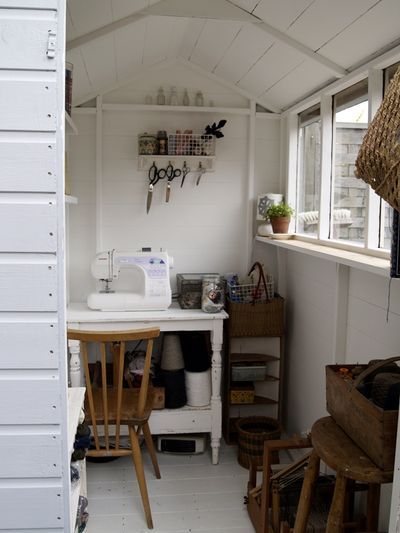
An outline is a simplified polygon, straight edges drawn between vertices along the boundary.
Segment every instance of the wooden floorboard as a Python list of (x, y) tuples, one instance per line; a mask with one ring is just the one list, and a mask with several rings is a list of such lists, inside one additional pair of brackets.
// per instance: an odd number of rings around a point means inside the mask
[[(219, 465), (212, 465), (210, 451), (196, 455), (180, 455), (157, 453), (162, 477), (159, 481), (154, 476), (148, 456), (144, 450), (145, 471), (151, 503), (155, 533), (251, 533), (253, 529), (244, 504), (248, 475), (248, 471), (240, 466), (237, 461), (237, 447), (222, 444)], [(91, 533), (135, 533), (148, 532), (146, 525), (133, 467), (130, 457), (124, 457), (108, 463), (88, 463), (88, 478), (89, 520), (86, 532)]]

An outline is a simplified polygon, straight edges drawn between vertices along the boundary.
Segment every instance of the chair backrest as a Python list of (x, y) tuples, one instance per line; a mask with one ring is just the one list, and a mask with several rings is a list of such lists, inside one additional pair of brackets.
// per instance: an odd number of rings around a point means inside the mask
[[(112, 401), (115, 427), (115, 450), (119, 451), (120, 437), (121, 412), (123, 397), (124, 358), (126, 342), (147, 340), (146, 356), (136, 409), (136, 416), (140, 419), (143, 415), (145, 410), (149, 388), (149, 382), (152, 352), (153, 348), (153, 340), (159, 336), (160, 332), (159, 328), (150, 328), (137, 330), (119, 331), (89, 331), (68, 329), (67, 339), (80, 341), (82, 361), (85, 375), (86, 389), (96, 450), (100, 450), (98, 431), (98, 415), (95, 398), (98, 398), (98, 391), (94, 391), (89, 371), (88, 350), (88, 343), (97, 343), (100, 349), (101, 383), (100, 389), (102, 408), (102, 418), (104, 425), (105, 451), (110, 453), (110, 435), (109, 430), (110, 412), (109, 408)], [(114, 372), (113, 388), (109, 387), (107, 383), (107, 345), (110, 345), (113, 356)]]

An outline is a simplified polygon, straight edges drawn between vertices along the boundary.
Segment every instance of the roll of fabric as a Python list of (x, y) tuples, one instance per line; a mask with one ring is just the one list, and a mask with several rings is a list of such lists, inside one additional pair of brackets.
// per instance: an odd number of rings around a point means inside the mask
[(168, 371), (175, 371), (183, 369), (185, 365), (181, 345), (180, 337), (176, 334), (165, 334), (163, 344), (161, 360), (161, 369)]
[(192, 372), (185, 370), (185, 382), (186, 390), (187, 404), (194, 407), (199, 407), (211, 404), (210, 403), (211, 397), (211, 370), (209, 369), (202, 372)]

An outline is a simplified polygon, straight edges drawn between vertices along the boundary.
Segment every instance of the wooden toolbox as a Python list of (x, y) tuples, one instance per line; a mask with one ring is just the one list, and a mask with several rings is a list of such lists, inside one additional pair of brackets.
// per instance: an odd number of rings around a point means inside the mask
[[(326, 390), (327, 410), (337, 423), (346, 433), (369, 457), (378, 467), (385, 471), (393, 471), (396, 445), (398, 410), (384, 410), (375, 404), (361, 393), (356, 388), (367, 376), (378, 368), (400, 358), (390, 358), (373, 366), (363, 365), (327, 365), (326, 370)], [(366, 369), (356, 378), (348, 377), (339, 370), (345, 368), (350, 371), (356, 366), (360, 366)]]

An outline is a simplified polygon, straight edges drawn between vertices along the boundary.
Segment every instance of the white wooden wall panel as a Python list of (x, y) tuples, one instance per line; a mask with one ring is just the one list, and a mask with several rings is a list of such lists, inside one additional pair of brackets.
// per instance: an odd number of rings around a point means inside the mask
[[(58, 424), (60, 417), (60, 383), (54, 372), (54, 380), (46, 375), (42, 380), (40, 375), (37, 379), (28, 378), (34, 374), (30, 373), (26, 379), (21, 373), (21, 378), (14, 377), (8, 378), (7, 374), (0, 373), (0, 418), (3, 424), (17, 425), (20, 424)], [(18, 375), (13, 372), (13, 376)]]
[[(5, 487), (0, 484), (0, 509), (1, 525), (2, 529), (13, 532), (17, 529), (35, 528), (39, 531), (47, 531), (47, 528), (56, 528), (63, 525), (63, 512), (62, 489), (61, 485), (43, 486), (39, 491), (36, 485), (27, 486), (23, 482), (18, 486), (9, 486)], [(42, 502), (46, 502), (45, 508)]]
[(8, 264), (0, 263), (0, 291), (1, 295), (0, 304), (0, 311), (57, 311), (57, 273), (55, 265), (49, 262), (49, 264), (35, 264), (31, 263), (21, 264), (10, 263)]
[(284, 31), (288, 29), (291, 24), (300, 16), (307, 12), (307, 8), (315, 2), (315, 0), (299, 0), (287, 2), (282, 2), (282, 0), (261, 0), (254, 11), (253, 14), (279, 30)]
[[(111, 0), (86, 0), (83, 2), (80, 0), (68, 0), (68, 8), (75, 31), (75, 37), (85, 34), (113, 22)], [(68, 35), (68, 39), (70, 39), (71, 35)]]
[(52, 203), (47, 202), (42, 204), (33, 205), (23, 201), (6, 203), (7, 201), (0, 194), (0, 252), (34, 252), (48, 253), (56, 251), (57, 244), (56, 239), (56, 232), (57, 228), (56, 219), (56, 206)]
[(178, 56), (186, 59), (190, 58), (195, 48), (197, 42), (200, 37), (202, 31), (207, 23), (207, 21), (202, 19), (191, 19), (188, 23), (186, 29), (182, 42)]
[(195, 47), (189, 59), (195, 63), (208, 70), (212, 71), (219, 63), (244, 24), (240, 22), (224, 21), (208, 20), (202, 30)]
[(337, 35), (358, 18), (370, 9), (373, 5), (377, 3), (376, 0), (353, 0), (350, 3), (345, 0), (335, 0), (335, 3), (328, 0), (319, 0), (311, 5), (304, 14), (295, 21), (287, 31), (288, 35), (314, 50), (318, 49), (324, 44)]
[(88, 76), (92, 87), (98, 89), (111, 86), (113, 84), (117, 82), (117, 76), (115, 56), (114, 45), (114, 37), (112, 33), (90, 42), (81, 48), (82, 57), (83, 57)]
[[(22, 435), (16, 434), (11, 431), (7, 435), (0, 433), (0, 479), (13, 478), (17, 477), (24, 478), (48, 478), (62, 477), (60, 443), (60, 436), (55, 434), (30, 434)], [(0, 530), (1, 528), (1, 519), (0, 521)]]
[(273, 43), (275, 40), (263, 31), (251, 24), (246, 24), (242, 29), (225, 54), (217, 68), (215, 74), (235, 83), (239, 81), (261, 57)]
[[(321, 48), (320, 53), (332, 60), (338, 62), (346, 68), (348, 68), (364, 59), (369, 57), (381, 49), (385, 47), (388, 43), (397, 41), (399, 37), (399, 2), (396, 0), (383, 0), (376, 5), (363, 16), (354, 22), (339, 35)], [(377, 31), (377, 28), (384, 28), (384, 31)], [(367, 34), (368, 38), (364, 39)]]
[(31, 322), (25, 321), (15, 322), (0, 315), (0, 334), (1, 356), (1, 368), (6, 369), (38, 369), (42, 368), (51, 369), (57, 369), (59, 364), (57, 354), (58, 323), (35, 322), (35, 317)]
[(145, 19), (146, 26), (145, 45), (143, 55), (143, 63), (146, 65), (152, 65), (161, 61), (167, 58), (170, 51), (170, 46), (174, 39), (174, 32), (176, 32), (179, 25), (184, 24), (184, 19), (177, 19), (173, 17), (149, 17)]
[[(143, 20), (136, 21), (133, 32), (131, 26), (127, 26), (115, 32), (115, 40), (114, 44), (115, 48), (115, 58), (117, 73), (117, 79), (129, 78), (142, 62), (143, 56), (145, 34), (146, 26), (144, 18)], [(125, 52), (129, 49), (129, 53)]]
[(239, 82), (238, 86), (253, 93), (257, 94), (257, 96), (261, 95), (274, 84), (282, 78), (291, 70), (299, 64), (304, 61), (304, 57), (299, 54), (296, 50), (286, 45), (276, 42), (268, 51), (249, 71)]
[[(0, 191), (54, 192), (56, 187), (56, 153), (54, 139), (49, 135), (44, 134), (26, 135), (26, 139), (21, 138), (20, 134), (4, 133), (0, 133)], [(24, 158), (21, 158), (21, 154), (24, 154)], [(25, 171), (28, 166), (29, 172)]]
[(33, 81), (29, 79), (22, 80), (22, 79), (15, 80), (8, 78), (4, 74), (0, 76), (0, 126), (2, 130), (47, 131), (55, 131), (56, 127), (56, 86), (55, 82), (48, 79)]
[(119, 20), (147, 7), (149, 4), (149, 0), (111, 0), (112, 7), (112, 11), (114, 20)]
[(0, 48), (0, 68), (5, 69), (13, 68), (45, 70), (55, 70), (55, 62), (47, 57), (46, 52), (48, 41), (48, 32), (56, 33), (56, 12), (52, 11), (24, 11), (16, 19), (14, 10), (2, 10), (0, 14), (0, 32), (2, 36), (2, 45)]

